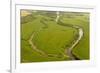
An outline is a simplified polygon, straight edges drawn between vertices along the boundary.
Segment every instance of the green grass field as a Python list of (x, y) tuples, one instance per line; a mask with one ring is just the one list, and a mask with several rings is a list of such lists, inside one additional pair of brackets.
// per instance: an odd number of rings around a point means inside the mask
[[(85, 60), (89, 59), (89, 13), (85, 12), (59, 12), (59, 18), (57, 22), (55, 21), (57, 18), (57, 12), (55, 11), (42, 11), (26, 10), (21, 10), (21, 44), (21, 63), (41, 62), (54, 61), (66, 61), (77, 60), (76, 58), (74, 59), (70, 58), (73, 57), (77, 57), (79, 61), (80, 60)], [(83, 29), (84, 34), (78, 43), (72, 48), (71, 53), (72, 56), (68, 55), (67, 53), (70, 47), (76, 42), (78, 37), (79, 37), (79, 33), (78, 28), (73, 27), (76, 26), (77, 26)], [(24, 12), (29, 12), (27, 13), (22, 13)]]

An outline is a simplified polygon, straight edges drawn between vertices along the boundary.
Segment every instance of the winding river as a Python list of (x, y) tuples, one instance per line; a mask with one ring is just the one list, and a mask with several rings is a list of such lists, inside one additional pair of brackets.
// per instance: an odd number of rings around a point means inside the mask
[(79, 35), (76, 40), (74, 38), (75, 41), (70, 47), (65, 49), (66, 54), (73, 60), (80, 59), (76, 57), (72, 52), (73, 48), (77, 45), (82, 38), (84, 33), (82, 28), (77, 25), (73, 25), (65, 24), (60, 21), (60, 15), (59, 11), (57, 12), (56, 13), (56, 20), (55, 21), (62, 26), (65, 26), (77, 29), (78, 31), (78, 35)]
[(72, 54), (72, 52), (73, 48), (77, 45), (82, 38), (84, 33), (83, 34), (83, 29), (80, 27), (76, 26), (72, 27), (78, 29), (78, 31), (79, 37), (78, 35), (76, 42), (75, 40), (74, 44), (71, 44), (73, 45), (68, 48), (66, 48), (67, 50), (67, 55), (73, 60), (77, 59), (76, 58), (75, 55)]

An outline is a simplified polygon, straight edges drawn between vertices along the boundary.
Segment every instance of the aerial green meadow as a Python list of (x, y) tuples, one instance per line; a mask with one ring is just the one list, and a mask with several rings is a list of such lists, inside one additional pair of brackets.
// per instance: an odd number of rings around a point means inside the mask
[(89, 20), (90, 14), (87, 12), (76, 12), (54, 11), (33, 10), (21, 9), (20, 12), (20, 17), (21, 23), (20, 21), (21, 31), (21, 39), (20, 37), (21, 43), (21, 63), (25, 63), (42, 62), (60, 61), (68, 61), (85, 60), (89, 60), (90, 56), (90, 48), (89, 43), (90, 45), (89, 38)]

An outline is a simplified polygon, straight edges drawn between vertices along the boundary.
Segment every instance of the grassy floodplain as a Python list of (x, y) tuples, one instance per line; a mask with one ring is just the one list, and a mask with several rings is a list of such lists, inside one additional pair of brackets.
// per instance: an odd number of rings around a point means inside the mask
[[(56, 11), (48, 11), (30, 10), (21, 10), (21, 29), (21, 63), (41, 62), (54, 61), (64, 61), (79, 60), (84, 60), (89, 59), (89, 13), (85, 12), (59, 12), (59, 14), (58, 15)], [(79, 34), (79, 33), (78, 28), (81, 28), (82, 30), (83, 28), (83, 33), (84, 33), (82, 37), (78, 42), (72, 49), (70, 53), (72, 55), (68, 55), (68, 53), (67, 53), (71, 46), (78, 40)], [(74, 59), (70, 58), (72, 57), (76, 57)], [(78, 27), (77, 29), (74, 27)], [(57, 18), (57, 22), (56, 20)]]

